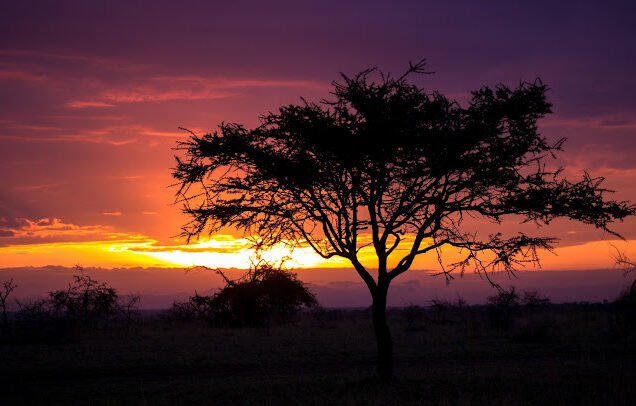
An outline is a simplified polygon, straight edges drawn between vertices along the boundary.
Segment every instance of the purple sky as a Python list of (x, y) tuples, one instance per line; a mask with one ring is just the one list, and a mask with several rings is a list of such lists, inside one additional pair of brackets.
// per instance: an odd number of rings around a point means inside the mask
[[(372, 65), (399, 74), (411, 62), (425, 57), (433, 74), (417, 80), (428, 89), (438, 89), (462, 102), (470, 91), (485, 85), (509, 84), (541, 78), (549, 86), (555, 114), (540, 123), (542, 131), (552, 138), (567, 137), (566, 151), (560, 158), (568, 173), (579, 177), (584, 169), (608, 178), (607, 185), (619, 191), (614, 198), (636, 200), (636, 47), (636, 7), (633, 2), (542, 1), (530, 2), (490, 1), (425, 2), (333, 1), (310, 2), (114, 1), (4, 1), (0, 5), (0, 184), (0, 247), (48, 242), (81, 241), (96, 238), (86, 230), (145, 235), (167, 245), (186, 220), (172, 204), (173, 192), (169, 188), (175, 141), (184, 137), (177, 125), (200, 131), (213, 130), (220, 121), (238, 121), (253, 127), (259, 115), (285, 104), (298, 102), (300, 96), (314, 101), (328, 95), (329, 84), (340, 72), (353, 73)], [(556, 224), (553, 234), (569, 244), (606, 239), (606, 235), (586, 227)], [(66, 232), (21, 234), (19, 230), (43, 228), (56, 217)], [(636, 239), (636, 223), (632, 219), (616, 228), (629, 239)]]

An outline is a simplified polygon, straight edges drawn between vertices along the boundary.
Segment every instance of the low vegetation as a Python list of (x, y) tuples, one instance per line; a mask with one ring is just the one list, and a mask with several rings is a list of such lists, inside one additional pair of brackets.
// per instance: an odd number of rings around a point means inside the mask
[(17, 310), (11, 314), (7, 311), (9, 304), (9, 296), (17, 286), (10, 281), (4, 283), (0, 302), (3, 313), (2, 333), (1, 338), (7, 342), (25, 343), (38, 342), (47, 343), (68, 340), (78, 332), (93, 329), (104, 329), (123, 326), (128, 328), (139, 319), (138, 305), (141, 297), (134, 295), (120, 296), (116, 289), (103, 282), (94, 279), (79, 265), (67, 288), (49, 292), (45, 298), (24, 303), (16, 301)]
[(142, 319), (130, 329), (81, 329), (82, 334), (54, 342), (6, 343), (1, 346), (0, 387), (8, 404), (157, 404), (162, 405), (202, 403), (227, 404), (462, 404), (522, 405), (539, 404), (628, 404), (636, 397), (636, 390), (631, 383), (635, 372), (636, 334), (624, 328), (622, 317), (613, 304), (549, 304), (539, 307), (519, 306), (507, 326), (495, 323), (492, 317), (495, 305), (469, 306), (450, 303), (439, 317), (440, 306), (428, 306), (389, 310), (395, 335), (396, 378), (390, 386), (377, 388), (369, 309), (304, 309), (285, 325), (270, 322), (257, 327), (233, 327), (213, 326), (199, 319), (177, 322), (164, 318), (158, 313), (142, 313)]
[(260, 264), (252, 269), (244, 276), (236, 281), (230, 280), (221, 270), (213, 269), (226, 280), (226, 286), (210, 296), (203, 296), (196, 293), (186, 302), (174, 303), (167, 316), (172, 319), (183, 320), (201, 319), (218, 326), (257, 326), (272, 322), (285, 324), (302, 309), (316, 306), (317, 302), (313, 294), (297, 279), (295, 274), (270, 264)]
[[(182, 404), (203, 403), (226, 404), (456, 404), (524, 405), (537, 404), (629, 404), (636, 396), (636, 388), (631, 384), (636, 368), (636, 332), (633, 328), (632, 315), (619, 299), (615, 302), (554, 304), (537, 292), (501, 290), (484, 305), (469, 305), (460, 298), (454, 301), (433, 300), (429, 305), (389, 309), (391, 327), (395, 333), (396, 377), (388, 386), (377, 386), (370, 309), (326, 309), (300, 301), (290, 301), (294, 310), (284, 324), (280, 318), (267, 316), (254, 323), (216, 320), (173, 309), (160, 312), (138, 311), (136, 321), (123, 329), (122, 298), (112, 288), (79, 272), (67, 289), (51, 292), (45, 300), (23, 304), (17, 312), (9, 313), (8, 324), (13, 327), (11, 340), (4, 340), (0, 346), (0, 389), (7, 404)], [(292, 284), (298, 282), (292, 274), (267, 270), (232, 283), (212, 296), (193, 295), (187, 306), (216, 307), (209, 302), (233, 303), (217, 297), (232, 297), (237, 286), (248, 286), (250, 280), (264, 290), (270, 278)], [(38, 341), (22, 333), (28, 324), (31, 334), (38, 329), (43, 332)], [(262, 309), (276, 309), (272, 302)]]

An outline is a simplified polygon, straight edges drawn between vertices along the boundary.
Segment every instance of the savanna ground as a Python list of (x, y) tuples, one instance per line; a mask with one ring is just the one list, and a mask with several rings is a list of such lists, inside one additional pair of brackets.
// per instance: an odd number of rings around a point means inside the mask
[(612, 304), (541, 305), (535, 308), (506, 308), (442, 304), (427, 308), (393, 309), (389, 311), (395, 347), (395, 381), (387, 386), (378, 385), (375, 379), (375, 345), (369, 310), (322, 310), (305, 312), (286, 325), (243, 328), (213, 327), (199, 321), (183, 321), (148, 315), (130, 327), (113, 325), (103, 328), (79, 329), (50, 324), (5, 341), (0, 347), (0, 404), (83, 404), (106, 405), (135, 404), (162, 405), (194, 404), (469, 404), (518, 405), (533, 404), (632, 404), (636, 398), (636, 331), (633, 312)]

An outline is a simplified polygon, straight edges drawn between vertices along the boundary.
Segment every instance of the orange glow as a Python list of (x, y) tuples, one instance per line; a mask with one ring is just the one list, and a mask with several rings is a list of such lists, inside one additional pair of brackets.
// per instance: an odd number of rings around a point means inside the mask
[[(146, 255), (171, 265), (188, 266), (206, 265), (211, 267), (232, 268), (247, 268), (254, 257), (254, 251), (249, 240), (244, 238), (235, 238), (229, 235), (217, 235), (208, 239), (199, 241), (188, 245), (166, 246), (155, 246), (146, 250), (133, 247), (131, 251)], [(292, 251), (281, 243), (262, 253), (262, 259), (275, 263), (287, 258), (285, 265), (294, 268), (340, 268), (348, 266), (348, 262), (340, 258), (335, 258), (328, 260), (323, 259), (308, 247), (297, 248)]]
[[(77, 264), (102, 267), (187, 267), (200, 265), (225, 268), (248, 268), (254, 255), (251, 243), (247, 238), (239, 238), (229, 235), (217, 235), (189, 244), (161, 245), (157, 240), (141, 235), (110, 232), (102, 238), (90, 241), (52, 242), (7, 245), (0, 248), (1, 267), (37, 266), (54, 265), (72, 266)], [(613, 256), (617, 248), (632, 258), (636, 257), (636, 240), (626, 241), (594, 241), (576, 245), (556, 248), (554, 253), (544, 252), (540, 253), (542, 268), (548, 270), (599, 269), (613, 267)], [(280, 244), (263, 253), (263, 258), (276, 263), (283, 258), (289, 258), (284, 264), (291, 268), (350, 268), (348, 261), (342, 258), (323, 259), (306, 246), (291, 250)], [(439, 269), (435, 252), (417, 258), (412, 269)], [(58, 236), (63, 228), (72, 228), (56, 220), (49, 222), (47, 231), (39, 230), (31, 233)], [(374, 268), (375, 260), (373, 249), (369, 246), (360, 252), (361, 261), (370, 268)], [(447, 263), (458, 260), (462, 255), (455, 249), (447, 248), (442, 252)], [(404, 253), (397, 251), (391, 258), (394, 264)], [(92, 233), (94, 229), (85, 229), (86, 234)], [(77, 232), (82, 230), (73, 229), (73, 233)]]

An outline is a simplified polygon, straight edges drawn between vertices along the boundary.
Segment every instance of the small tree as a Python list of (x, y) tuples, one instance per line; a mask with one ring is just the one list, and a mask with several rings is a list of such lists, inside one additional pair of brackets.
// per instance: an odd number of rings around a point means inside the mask
[(13, 279), (10, 279), (3, 282), (0, 286), (0, 309), (2, 313), (2, 324), (5, 328), (8, 324), (8, 300), (13, 291), (19, 286), (14, 283)]
[(121, 298), (118, 300), (117, 307), (118, 312), (125, 322), (127, 328), (137, 321), (139, 314), (138, 307), (141, 300), (141, 295), (129, 295), (124, 298)]
[[(486, 235), (469, 232), (462, 220), (472, 215), (497, 222), (505, 216), (515, 215), (522, 220), (546, 225), (559, 216), (580, 221), (607, 231), (610, 223), (636, 213), (633, 204), (606, 200), (602, 180), (586, 175), (575, 183), (562, 178), (560, 169), (550, 170), (544, 161), (562, 148), (563, 139), (553, 144), (538, 132), (537, 121), (551, 110), (545, 96), (547, 87), (540, 82), (524, 83), (513, 89), (503, 85), (474, 91), (467, 108), (437, 92), (430, 93), (408, 82), (411, 75), (425, 73), (423, 61), (410, 66), (406, 73), (397, 78), (370, 68), (334, 84), (331, 100), (285, 106), (262, 117), (260, 126), (251, 130), (235, 123), (222, 123), (216, 133), (192, 137), (178, 146), (177, 166), (172, 173), (179, 183), (177, 197), (192, 220), (182, 228), (188, 239), (230, 227), (261, 238), (262, 245), (269, 246), (283, 242), (293, 246), (308, 246), (324, 258), (340, 257), (348, 260), (367, 286), (371, 294), (373, 322), (377, 344), (379, 377), (383, 380), (392, 378), (392, 342), (386, 318), (387, 293), (392, 280), (410, 269), (418, 255), (437, 252), (443, 260), (442, 247), (456, 247), (465, 255), (460, 261), (441, 270), (451, 279), (453, 270), (473, 269), (484, 274), (493, 270), (512, 271), (524, 262), (538, 262), (537, 249), (551, 248), (555, 239), (522, 234), (505, 236), (501, 233)], [(360, 262), (360, 251), (367, 246), (373, 250), (377, 261), (371, 265)]]
[(311, 307), (317, 304), (315, 297), (293, 273), (266, 263), (260, 263), (251, 269), (248, 273), (237, 280), (231, 280), (221, 269), (204, 268), (213, 271), (222, 276), (227, 285), (211, 296), (204, 296), (197, 294), (189, 299), (188, 303), (176, 303), (173, 307), (173, 313), (187, 318), (196, 316), (212, 322), (236, 326), (245, 325), (258, 325), (264, 323), (271, 318), (276, 318), (284, 324), (289, 318), (303, 307)]
[(508, 290), (501, 288), (498, 291), (498, 293), (492, 296), (488, 297), (487, 302), (489, 305), (506, 308), (519, 307), (521, 303), (520, 302), (520, 294), (514, 286), (513, 286)]
[(49, 292), (48, 300), (42, 301), (41, 309), (47, 309), (55, 317), (62, 317), (72, 321), (87, 325), (95, 325), (118, 317), (124, 320), (128, 327), (132, 323), (137, 315), (137, 310), (141, 297), (137, 295), (131, 295), (124, 298), (120, 297), (116, 289), (104, 282), (100, 282), (94, 279), (84, 271), (83, 267), (76, 266), (77, 273), (73, 276), (73, 280), (67, 288)]
[[(622, 252), (617, 250), (615, 258), (616, 264), (622, 268), (624, 273), (624, 277), (628, 277), (636, 271), (636, 261), (629, 258), (626, 254)], [(636, 302), (636, 277), (631, 283), (622, 296), (624, 297), (622, 298), (631, 302)]]

